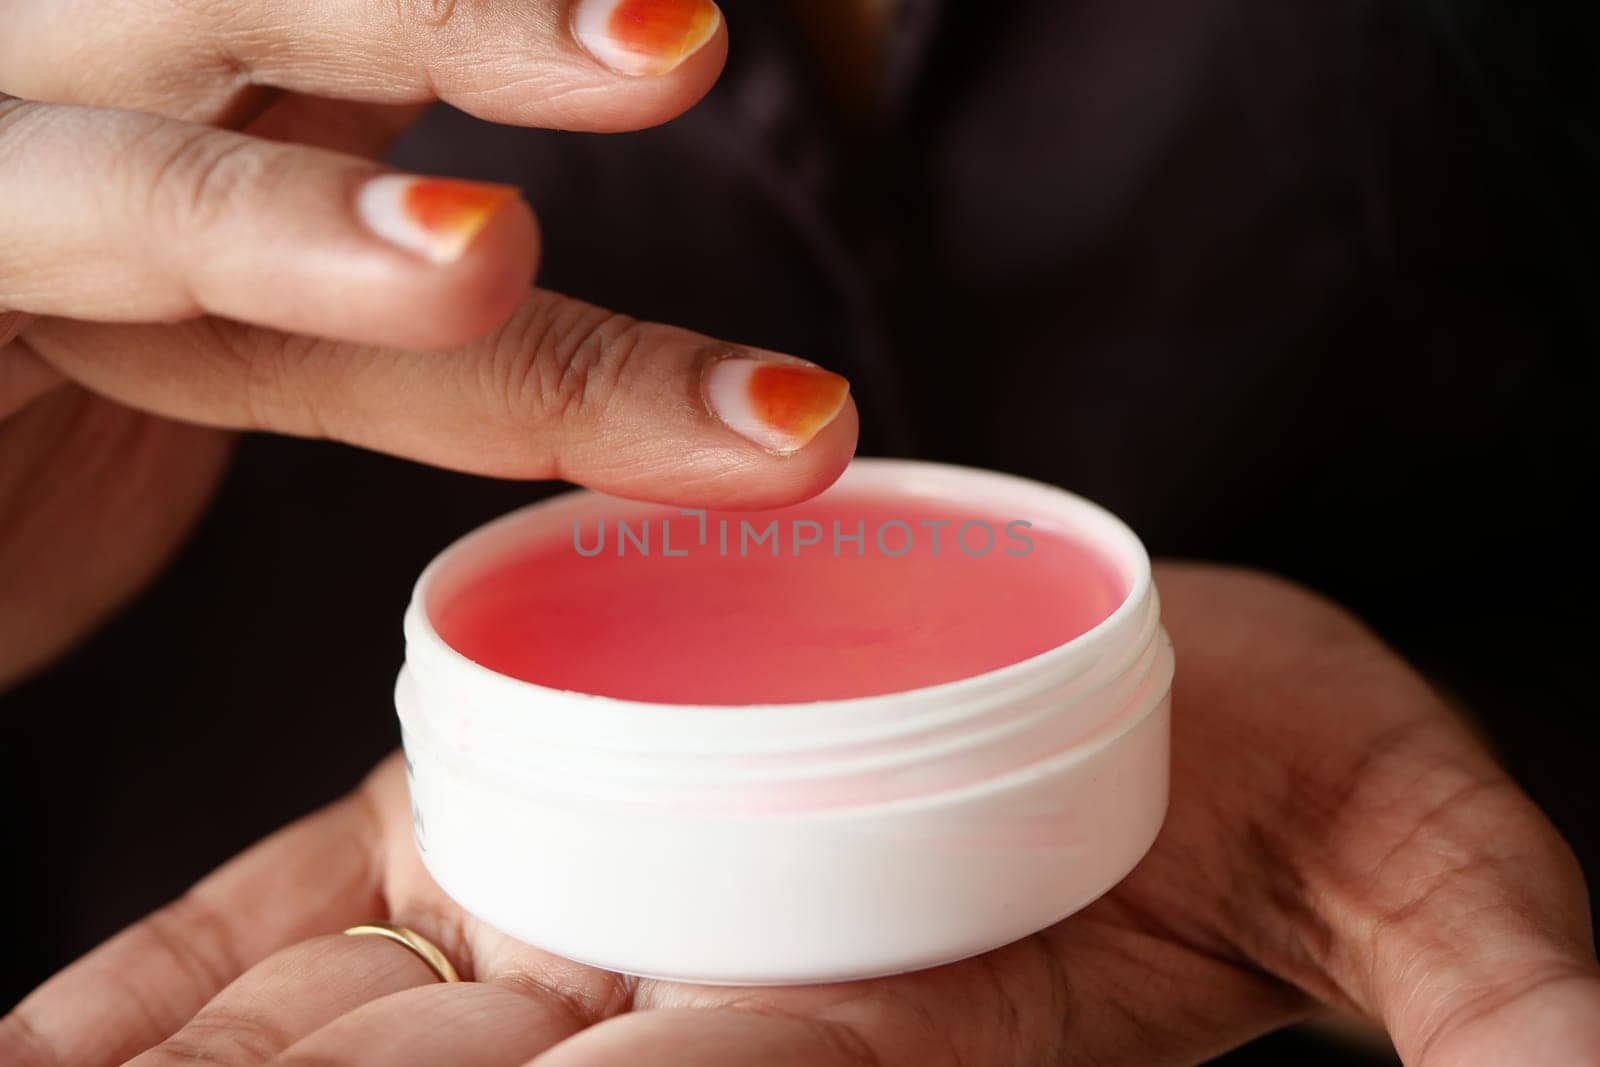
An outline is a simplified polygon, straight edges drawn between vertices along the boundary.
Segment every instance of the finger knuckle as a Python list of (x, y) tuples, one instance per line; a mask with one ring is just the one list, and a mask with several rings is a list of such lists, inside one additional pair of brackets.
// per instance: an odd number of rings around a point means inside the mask
[(563, 301), (539, 305), (532, 313), (505, 328), (493, 346), (491, 386), (519, 413), (534, 412), (541, 421), (572, 421), (594, 417), (610, 407), (645, 345), (647, 327), (635, 319), (575, 302)]
[(269, 1062), (292, 1043), (292, 1035), (264, 1017), (214, 1006), (194, 1018), (178, 1033), (167, 1039), (161, 1046), (162, 1053), (172, 1061), (223, 1064)]
[(37, 136), (47, 127), (50, 108), (0, 93), (0, 166), (5, 166), (10, 160), (26, 161)]
[(202, 990), (220, 988), (242, 969), (241, 961), (232, 955), (229, 946), (234, 942), (226, 917), (191, 891), (150, 915), (142, 928), (154, 952), (165, 958), (193, 989)]
[[(1502, 968), (1493, 983), (1464, 983), (1455, 990), (1449, 1004), (1426, 1018), (1414, 1040), (1415, 1063), (1435, 1063), (1435, 1053), (1471, 1040), (1475, 1035), (1475, 1029), (1485, 1021), (1519, 1003), (1527, 1003), (1540, 994), (1560, 986), (1586, 988), (1594, 982), (1589, 967), (1563, 959), (1554, 959)], [(1441, 1062), (1460, 1062), (1447, 1052), (1436, 1057)]]
[(395, 6), (396, 21), (404, 28), (437, 32), (459, 22), (472, 0), (390, 0)]
[(314, 336), (261, 331), (219, 318), (206, 318), (194, 324), (202, 334), (194, 356), (215, 364), (214, 380), (228, 384), (228, 406), (243, 429), (281, 431), (314, 438), (328, 437), (327, 413), (338, 405), (326, 384), (331, 375), (312, 372), (328, 370), (334, 361), (345, 359), (345, 347), (334, 341)]
[(20, 1006), (0, 1020), (0, 1062), (17, 1067), (64, 1067), (67, 1061), (57, 1051), (41, 1031), (32, 1024)]
[(224, 219), (261, 201), (265, 191), (287, 177), (291, 162), (286, 151), (278, 146), (201, 127), (178, 127), (162, 132), (162, 143), (154, 146), (153, 161), (147, 176), (148, 217), (167, 223), (181, 239), (197, 240)]
[[(259, 345), (243, 376), (246, 401), (254, 421), (262, 427), (289, 431), (305, 437), (322, 438), (333, 436), (328, 414), (339, 406), (326, 387), (335, 376), (325, 373), (332, 362), (342, 358), (342, 345), (320, 337), (287, 334), (272, 337), (267, 345)], [(321, 383), (323, 388), (313, 387), (313, 381)]]

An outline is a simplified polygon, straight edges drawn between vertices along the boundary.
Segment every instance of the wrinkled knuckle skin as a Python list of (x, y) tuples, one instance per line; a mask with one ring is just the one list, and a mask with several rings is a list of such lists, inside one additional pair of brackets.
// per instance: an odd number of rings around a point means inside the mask
[(245, 393), (252, 424), (262, 428), (286, 428), (298, 435), (321, 439), (336, 436), (336, 430), (327, 417), (339, 408), (336, 397), (325, 388), (312, 387), (311, 382), (327, 383), (340, 377), (332, 373), (343, 360), (344, 348), (336, 342), (314, 336), (284, 335), (259, 346), (248, 362)]
[(0, 1062), (10, 1067), (65, 1067), (64, 1062), (28, 1021), (20, 1009), (0, 1018)]
[(436, 32), (467, 21), (468, 10), (477, 0), (390, 0), (394, 4), (396, 23), (405, 30)]
[(44, 117), (48, 112), (44, 106), (17, 98), (0, 92), (0, 167), (18, 166), (25, 165), (34, 134), (45, 126)]
[(323, 413), (338, 409), (337, 398), (323, 383), (336, 379), (348, 360), (344, 345), (311, 335), (268, 333), (226, 319), (209, 317), (193, 321), (188, 354), (212, 388), (226, 392), (227, 417), (242, 428), (259, 431), (270, 430), (317, 438), (330, 436)]
[(200, 238), (230, 216), (249, 211), (266, 197), (266, 192), (290, 176), (291, 156), (284, 148), (240, 137), (221, 135), (207, 128), (184, 128), (157, 152), (156, 164), (149, 176), (150, 217), (170, 225), (174, 233), (187, 240)]
[(191, 1020), (181, 1032), (163, 1042), (159, 1049), (165, 1056), (177, 1062), (218, 1063), (268, 1063), (293, 1041), (291, 1035), (274, 1027), (264, 1018), (214, 1009)]
[(645, 326), (636, 320), (582, 304), (561, 304), (538, 309), (531, 316), (504, 329), (494, 346), (494, 379), (492, 386), (513, 407), (513, 416), (544, 421), (570, 422), (596, 418), (611, 407), (644, 343)]
[(232, 950), (232, 930), (227, 916), (192, 890), (150, 915), (138, 928), (143, 936), (144, 950), (164, 958), (176, 974), (181, 975), (190, 988), (197, 991), (220, 988), (244, 970), (244, 962)]

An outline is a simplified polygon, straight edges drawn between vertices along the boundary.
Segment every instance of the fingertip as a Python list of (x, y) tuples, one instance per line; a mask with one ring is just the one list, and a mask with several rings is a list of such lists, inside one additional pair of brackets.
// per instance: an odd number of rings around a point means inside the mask
[(529, 292), (539, 261), (541, 238), (536, 218), (526, 202), (519, 198), (506, 202), (457, 262), (446, 266), (435, 281), (433, 305), (438, 309), (418, 324), (419, 333), (411, 347), (454, 347), (479, 338), (506, 323)]
[[(566, 478), (613, 495), (676, 506), (750, 510), (787, 506), (814, 497), (832, 485), (848, 466), (856, 448), (859, 419), (847, 379), (816, 364), (778, 352), (730, 345), (678, 329), (650, 323), (613, 325), (603, 314), (586, 331), (565, 331), (580, 341), (543, 356), (570, 365), (575, 347), (592, 346), (578, 373), (560, 373), (568, 393), (544, 400), (563, 417), (537, 451)], [(582, 307), (552, 296), (549, 309), (570, 316)], [(590, 399), (589, 403), (572, 402), (571, 394)]]
[(608, 70), (630, 77), (654, 77), (668, 74), (697, 55), (723, 27), (723, 16), (714, 0), (579, 0), (572, 5), (570, 25), (573, 38), (587, 53)]
[[(742, 506), (757, 507), (771, 507), (798, 503), (818, 495), (833, 485), (842, 475), (854, 457), (859, 436), (859, 414), (852, 398), (847, 395), (838, 413), (806, 446), (797, 452), (777, 457), (781, 462), (793, 465), (791, 477), (780, 482), (769, 491), (776, 495)], [(763, 486), (752, 486), (752, 493), (769, 492)]]
[[(527, 98), (525, 81), (488, 93), (476, 91), (462, 98), (460, 106), (491, 120), (598, 133), (628, 132), (656, 126), (677, 118), (703, 99), (723, 72), (729, 49), (728, 29), (719, 8), (708, 0), (584, 0), (575, 6), (568, 29), (570, 57), (561, 91)], [(706, 29), (696, 30), (696, 19), (704, 19)]]
[(395, 240), (402, 260), (394, 274), (387, 304), (391, 313), (358, 340), (413, 349), (447, 348), (462, 345), (484, 336), (508, 320), (527, 294), (536, 272), (540, 251), (540, 233), (536, 218), (526, 202), (513, 193), (500, 200), (467, 234), (446, 237), (456, 244), (440, 254), (428, 251), (419, 237), (409, 246)]
[(776, 452), (722, 431), (698, 447), (684, 447), (682, 442), (663, 437), (653, 456), (635, 455), (628, 474), (608, 477), (586, 477), (585, 481), (610, 494), (657, 503), (731, 510), (759, 510), (788, 506), (813, 498), (835, 484), (855, 455), (859, 426), (858, 412), (848, 396), (836, 417), (803, 447), (789, 452)]
[(613, 93), (614, 106), (597, 109), (592, 122), (603, 125), (603, 132), (621, 132), (646, 128), (672, 120), (690, 109), (709, 93), (724, 69), (728, 52), (728, 34), (725, 21), (716, 5), (706, 2), (702, 5), (713, 14), (713, 22), (707, 35), (683, 55), (671, 58), (653, 70), (625, 76)]

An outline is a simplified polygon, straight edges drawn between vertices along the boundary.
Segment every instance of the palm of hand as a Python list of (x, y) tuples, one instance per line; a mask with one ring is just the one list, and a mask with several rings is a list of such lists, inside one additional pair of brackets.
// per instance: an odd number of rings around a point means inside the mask
[[(745, 990), (631, 979), (563, 960), (508, 939), (461, 912), (430, 880), (413, 848), (403, 772), (392, 758), (352, 797), (273, 838), (41, 988), (0, 1029), (0, 1046), (18, 1064), (112, 1064), (168, 1038), (139, 1062), (267, 1062), (504, 1065), (707, 1064), (1192, 1063), (1327, 1003), (1381, 1017), (1410, 1064), (1600, 1064), (1600, 978), (1594, 966), (1582, 879), (1559, 837), (1421, 682), (1346, 616), (1297, 590), (1256, 576), (1199, 567), (1167, 567), (1159, 573), (1167, 620), (1179, 651), (1172, 811), (1151, 855), (1107, 897), (1055, 927), (981, 957), (910, 975), (829, 986)], [(442, 986), (410, 955), (369, 938), (312, 937), (381, 915), (417, 929), (441, 945), (471, 982)], [(209, 1003), (225, 982), (275, 951)]]

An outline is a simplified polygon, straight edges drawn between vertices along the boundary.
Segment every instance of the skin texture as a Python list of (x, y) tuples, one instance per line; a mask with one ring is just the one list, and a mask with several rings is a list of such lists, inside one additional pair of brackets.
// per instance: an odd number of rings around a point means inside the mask
[[(1174, 698), (1174, 780), (1170, 816), (1149, 857), (1107, 897), (1052, 929), (979, 958), (906, 976), (813, 988), (732, 989), (630, 979), (569, 962), (509, 940), (460, 912), (425, 874), (413, 845), (402, 765), (390, 758), (350, 797), (276, 835), (47, 983), (0, 1025), (0, 1060), (23, 1067), (190, 1063), (568, 1065), (677, 1064), (1191, 1064), (1318, 1009), (1341, 1008), (1383, 1021), (1407, 1063), (1427, 1067), (1562, 1067), (1600, 1063), (1600, 990), (1581, 875), (1558, 835), (1425, 683), (1344, 612), (1295, 586), (1255, 573), (1174, 563), (1157, 569), (1164, 610), (1181, 662)], [(393, 943), (326, 935), (379, 916), (413, 927), (440, 945), (469, 981), (446, 987)]]
[[(516, 945), (455, 910), (417, 863), (399, 763), (389, 761), (348, 799), (281, 832), (52, 980), (0, 1022), (0, 1062), (28, 1067), (163, 1062), (367, 1064), (922, 1064), (1192, 1062), (1325, 1004), (1381, 1018), (1409, 1062), (1434, 1067), (1600, 1063), (1600, 1001), (1581, 877), (1556, 833), (1412, 672), (1336, 608), (1271, 578), (1199, 567), (1166, 567), (1159, 577), (1179, 655), (1173, 811), (1153, 854), (1116, 892), (1061, 926), (978, 959), (902, 978), (819, 988), (751, 991), (629, 981)], [(700, 506), (770, 506), (802, 499), (831, 484), (853, 451), (857, 419), (850, 403), (801, 450), (779, 455), (736, 433), (704, 403), (704, 368), (731, 354), (787, 361), (528, 289), (537, 256), (537, 224), (520, 200), (497, 210), (458, 257), (439, 262), (384, 241), (354, 211), (384, 142), (436, 97), (491, 120), (615, 132), (664, 121), (690, 106), (714, 80), (728, 45), (724, 28), (660, 77), (616, 74), (576, 43), (562, 3), (457, 2), (0, 0), (0, 157), (0, 608), (0, 686), (58, 656), (145, 583), (180, 544), (223, 472), (233, 431), (254, 429), (333, 438), (426, 462), (502, 477), (561, 477), (628, 496)], [(392, 943), (327, 935), (381, 917), (412, 926), (440, 944), (472, 982), (444, 987)]]
[(509, 478), (562, 478), (625, 496), (699, 506), (760, 507), (802, 500), (832, 483), (855, 449), (856, 411), (847, 397), (804, 444), (781, 454), (710, 407), (700, 381), (709, 366), (732, 355), (797, 365), (802, 361), (651, 324), (530, 287), (540, 248), (536, 220), (522, 200), (496, 190), (484, 212), (454, 212), (447, 223), (471, 222), (471, 240), (396, 244), (363, 215), (361, 191), (384, 170), (369, 160), (435, 98), (497, 121), (593, 130), (626, 130), (670, 119), (697, 101), (719, 73), (728, 45), (721, 21), (701, 46), (658, 76), (625, 75), (606, 68), (574, 39), (566, 3), (187, 3), (8, 0), (0, 5), (0, 201), (0, 685), (11, 684), (63, 653), (152, 577), (202, 512), (225, 466), (233, 430), (262, 430), (339, 439), (434, 464)]

